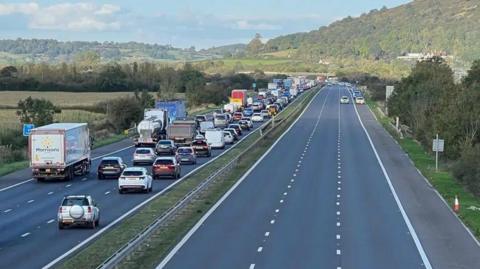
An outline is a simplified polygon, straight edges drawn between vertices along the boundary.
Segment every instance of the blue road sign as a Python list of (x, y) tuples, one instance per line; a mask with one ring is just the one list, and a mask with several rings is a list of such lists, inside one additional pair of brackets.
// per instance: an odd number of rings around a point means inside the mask
[(34, 124), (23, 124), (23, 136), (29, 136), (31, 132), (32, 129), (36, 127), (35, 126)]

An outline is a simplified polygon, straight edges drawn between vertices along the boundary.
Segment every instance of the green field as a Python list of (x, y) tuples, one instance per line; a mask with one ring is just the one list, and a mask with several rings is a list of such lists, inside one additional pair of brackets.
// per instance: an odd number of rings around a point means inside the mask
[[(106, 116), (100, 113), (95, 113), (82, 110), (78, 110), (72, 109), (74, 110), (63, 109), (61, 113), (55, 115), (53, 120), (60, 122), (84, 122), (91, 123), (94, 121), (102, 119)], [(21, 125), (20, 121), (16, 113), (16, 109), (0, 109), (0, 124), (2, 127), (2, 129), (20, 129)]]
[(30, 96), (33, 98), (43, 98), (50, 101), (55, 105), (64, 108), (79, 106), (90, 106), (99, 102), (124, 96), (133, 96), (133, 93), (123, 92), (67, 92), (49, 91), (45, 92), (31, 91), (0, 91), (0, 107), (16, 107), (19, 100), (23, 100)]

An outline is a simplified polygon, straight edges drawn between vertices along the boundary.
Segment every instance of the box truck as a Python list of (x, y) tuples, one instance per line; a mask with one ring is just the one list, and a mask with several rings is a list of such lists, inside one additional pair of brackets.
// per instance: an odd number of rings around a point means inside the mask
[(245, 107), (247, 103), (247, 90), (243, 89), (233, 89), (231, 93), (230, 103), (232, 103), (236, 104), (241, 108)]
[(30, 161), (30, 166), (32, 170), (32, 176), (39, 181), (52, 179), (71, 180), (76, 175), (84, 175), (89, 172), (91, 164), (91, 141), (88, 127), (86, 123), (57, 123), (39, 127), (32, 130), (28, 140), (29, 144), (28, 148)]
[(163, 101), (157, 100), (155, 103), (155, 108), (158, 109), (163, 109), (167, 111), (168, 112), (168, 116), (169, 122), (172, 122), (178, 118), (186, 117), (187, 115), (185, 106), (185, 102), (183, 100)]

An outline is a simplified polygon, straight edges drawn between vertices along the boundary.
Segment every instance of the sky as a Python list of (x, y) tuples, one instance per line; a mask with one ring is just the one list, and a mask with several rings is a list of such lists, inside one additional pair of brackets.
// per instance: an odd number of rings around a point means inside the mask
[(148, 43), (168, 44), (176, 47), (187, 48), (193, 46), (198, 49), (237, 43), (247, 43), (256, 33), (260, 33), (265, 40), (278, 36), (298, 32), (304, 32), (314, 30), (348, 16), (357, 16), (372, 9), (379, 9), (384, 6), (391, 8), (411, 1), (408, 0), (207, 0), (141, 0), (129, 1), (125, 0), (107, 1), (58, 1), (54, 0), (22, 1), (0, 0), (0, 39), (33, 38), (46, 38), (67, 41), (106, 41), (125, 42), (132, 41)]

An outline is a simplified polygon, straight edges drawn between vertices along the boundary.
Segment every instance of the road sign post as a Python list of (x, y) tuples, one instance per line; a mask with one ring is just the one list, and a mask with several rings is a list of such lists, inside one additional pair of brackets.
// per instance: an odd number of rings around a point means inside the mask
[(394, 90), (394, 86), (386, 86), (386, 91), (385, 108), (385, 112), (387, 116), (388, 114), (388, 100), (389, 98), (392, 94)]
[(444, 150), (444, 141), (443, 139), (439, 139), (439, 135), (437, 133), (436, 137), (437, 138), (433, 140), (432, 148), (435, 153), (435, 169), (437, 173), (438, 171), (438, 166), (439, 152), (443, 152)]
[(35, 128), (35, 125), (33, 124), (23, 124), (23, 129), (22, 127), (23, 135), (24, 136), (28, 137), (30, 135), (31, 131), (31, 130)]

